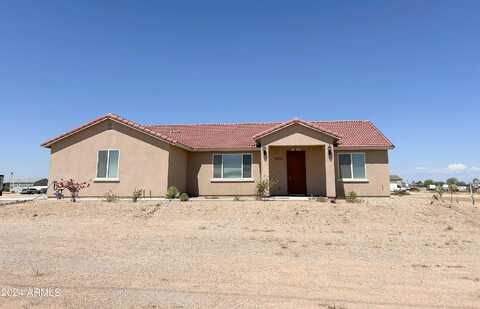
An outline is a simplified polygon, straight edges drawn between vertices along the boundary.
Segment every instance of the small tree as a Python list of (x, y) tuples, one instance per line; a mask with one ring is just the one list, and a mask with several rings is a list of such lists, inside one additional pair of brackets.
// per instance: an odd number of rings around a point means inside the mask
[(453, 194), (457, 189), (457, 185), (453, 183), (449, 183), (451, 184), (448, 184), (448, 191), (450, 192), (451, 196), (451, 203), (453, 203)]
[(435, 183), (432, 179), (428, 179), (424, 181), (423, 184), (424, 186), (428, 188), (429, 186), (435, 184)]
[(77, 198), (80, 191), (81, 190), (85, 188), (89, 187), (90, 184), (86, 182), (77, 182), (72, 179), (66, 180), (62, 179), (59, 181), (54, 181), (54, 185), (55, 191), (59, 190), (62, 193), (64, 189), (66, 189), (70, 192), (71, 196), (71, 200), (72, 202), (76, 202), (76, 198)]
[(447, 184), (450, 185), (452, 184), (455, 185), (459, 182), (457, 178), (453, 177), (449, 178), (446, 181)]

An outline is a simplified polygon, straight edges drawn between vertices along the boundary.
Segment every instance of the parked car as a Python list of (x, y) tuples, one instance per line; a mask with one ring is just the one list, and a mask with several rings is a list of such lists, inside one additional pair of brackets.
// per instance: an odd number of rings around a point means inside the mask
[(20, 194), (39, 194), (40, 192), (40, 191), (34, 188), (25, 188), (21, 190)]
[(47, 192), (47, 188), (41, 188), (40, 191), (41, 194), (46, 194)]

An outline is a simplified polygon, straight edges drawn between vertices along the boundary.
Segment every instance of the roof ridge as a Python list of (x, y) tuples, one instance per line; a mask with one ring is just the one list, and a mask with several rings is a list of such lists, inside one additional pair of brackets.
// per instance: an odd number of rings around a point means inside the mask
[[(164, 126), (162, 127), (175, 126), (214, 126), (237, 125), (275, 125), (284, 123), (289, 121), (273, 121), (271, 122), (237, 122), (227, 123), (229, 122), (221, 123), (177, 123), (155, 124), (143, 124), (143, 126), (148, 127), (157, 127)], [(328, 123), (349, 122), (372, 122), (369, 120), (301, 120), (305, 122), (322, 123)]]
[(189, 123), (165, 124), (145, 124), (144, 126), (148, 127), (163, 126), (215, 126), (236, 125), (273, 125), (281, 123), (283, 123), (279, 121), (274, 121), (276, 122), (247, 122), (227, 123), (195, 123), (187, 124)]

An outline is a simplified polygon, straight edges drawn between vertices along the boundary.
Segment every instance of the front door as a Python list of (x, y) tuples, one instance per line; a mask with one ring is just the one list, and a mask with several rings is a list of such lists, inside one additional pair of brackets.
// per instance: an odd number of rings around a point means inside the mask
[(288, 194), (299, 195), (306, 195), (306, 179), (305, 156), (305, 151), (287, 151), (287, 182)]

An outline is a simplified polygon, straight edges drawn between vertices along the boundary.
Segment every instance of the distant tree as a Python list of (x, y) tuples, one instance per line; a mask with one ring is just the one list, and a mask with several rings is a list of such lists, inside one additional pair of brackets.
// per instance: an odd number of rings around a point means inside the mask
[(455, 184), (458, 186), (467, 186), (467, 184), (463, 181), (459, 181)]
[(442, 181), (438, 181), (434, 183), (436, 184), (435, 185), (438, 187), (441, 187), (446, 183)]
[(424, 186), (428, 187), (429, 186), (435, 184), (435, 183), (432, 179), (428, 179), (423, 182)]
[(472, 184), (477, 185), (479, 185), (480, 183), (480, 179), (476, 178), (475, 177), (472, 181)]
[(450, 177), (452, 178), (448, 178), (446, 181), (448, 185), (453, 184), (455, 185), (459, 182), (457, 178), (453, 177)]

